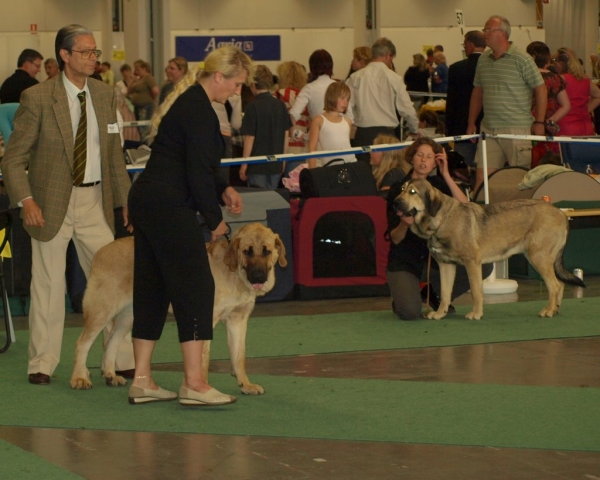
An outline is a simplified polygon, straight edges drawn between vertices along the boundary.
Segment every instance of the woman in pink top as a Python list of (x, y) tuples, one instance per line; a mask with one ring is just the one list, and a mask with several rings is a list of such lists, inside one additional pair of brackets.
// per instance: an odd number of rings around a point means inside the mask
[(590, 114), (600, 103), (600, 90), (590, 79), (585, 73), (583, 68), (576, 55), (572, 50), (565, 48), (561, 48), (558, 52), (555, 62), (566, 83), (566, 90), (571, 106), (570, 111), (561, 119), (557, 122), (560, 128), (558, 135), (563, 136), (590, 136), (596, 134)]

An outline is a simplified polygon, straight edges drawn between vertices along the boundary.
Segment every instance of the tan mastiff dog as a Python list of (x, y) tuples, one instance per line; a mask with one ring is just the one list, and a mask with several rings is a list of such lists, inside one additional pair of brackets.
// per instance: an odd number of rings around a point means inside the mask
[[(251, 383), (246, 373), (245, 358), (245, 343), (248, 319), (254, 307), (256, 298), (269, 292), (275, 285), (275, 265), (287, 266), (285, 247), (279, 236), (270, 229), (258, 223), (253, 223), (245, 226), (236, 231), (229, 244), (225, 239), (207, 245), (211, 270), (215, 281), (215, 300), (213, 318), (213, 327), (221, 320), (226, 324), (229, 350), (234, 374), (243, 394), (264, 394), (263, 386)], [(133, 237), (126, 237), (115, 241), (100, 249), (93, 259), (91, 271), (83, 301), (84, 327), (76, 345), (74, 366), (70, 384), (74, 389), (90, 389), (92, 385), (86, 365), (88, 353), (97, 336), (110, 321), (115, 319), (110, 338), (105, 343), (105, 350), (102, 361), (102, 373), (108, 385), (126, 385), (126, 379), (115, 374), (115, 357), (121, 340), (131, 331), (133, 323), (133, 274), (134, 244)], [(211, 341), (206, 341), (203, 351), (203, 374), (207, 381)]]
[(464, 265), (468, 274), (473, 300), (473, 310), (466, 315), (467, 319), (480, 320), (483, 314), (483, 283), (481, 273), (481, 263), (491, 263), (505, 259), (515, 254), (523, 253), (543, 278), (549, 293), (549, 302), (538, 314), (542, 317), (551, 317), (558, 313), (564, 290), (564, 282), (584, 287), (583, 281), (565, 270), (562, 261), (562, 257), (568, 235), (568, 219), (562, 211), (546, 202), (538, 200), (515, 200), (482, 206), (474, 203), (462, 203), (434, 188), (427, 180), (415, 179), (406, 183), (394, 203), (396, 211), (406, 216), (414, 216), (413, 233), (427, 240), (429, 250), (439, 264), (441, 281), (441, 302), (438, 310), (428, 314), (428, 318), (440, 319), (447, 315), (457, 264)]

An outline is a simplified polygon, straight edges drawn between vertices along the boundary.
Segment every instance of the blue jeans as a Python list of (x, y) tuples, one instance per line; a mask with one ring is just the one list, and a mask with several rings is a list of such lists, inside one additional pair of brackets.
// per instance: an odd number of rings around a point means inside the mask
[[(139, 106), (134, 106), (134, 111), (135, 117), (137, 121), (141, 121), (150, 120), (152, 116), (154, 109), (154, 104), (148, 104), (148, 105), (137, 107)], [(150, 126), (139, 126), (138, 129), (140, 136), (142, 142), (150, 132)]]
[(460, 142), (455, 142), (454, 150), (463, 156), (468, 166), (472, 167), (476, 167), (475, 157), (477, 149), (477, 143), (473, 143), (470, 141), (464, 141)]
[(253, 187), (275, 189), (278, 187), (281, 176), (280, 174), (248, 174), (248, 186)]

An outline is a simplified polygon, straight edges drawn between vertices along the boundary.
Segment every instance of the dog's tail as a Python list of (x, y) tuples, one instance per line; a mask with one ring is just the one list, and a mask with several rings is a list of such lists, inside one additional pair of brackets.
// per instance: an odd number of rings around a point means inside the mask
[(586, 286), (582, 279), (578, 277), (566, 270), (563, 264), (563, 254), (564, 248), (557, 257), (554, 263), (554, 268), (557, 278), (562, 281), (569, 284), (582, 287), (586, 288)]

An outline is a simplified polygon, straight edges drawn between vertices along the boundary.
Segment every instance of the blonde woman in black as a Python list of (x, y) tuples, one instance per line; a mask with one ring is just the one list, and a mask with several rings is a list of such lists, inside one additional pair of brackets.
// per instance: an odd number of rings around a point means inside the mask
[(152, 378), (151, 359), (156, 342), (160, 338), (170, 303), (173, 308), (183, 355), (184, 380), (179, 391), (180, 404), (201, 406), (234, 403), (235, 397), (218, 392), (202, 379), (202, 354), (204, 341), (212, 339), (212, 319), (214, 296), (214, 282), (208, 261), (203, 231), (197, 219), (196, 211), (200, 213), (211, 232), (212, 241), (225, 234), (228, 228), (223, 221), (220, 204), (226, 205), (231, 212), (240, 214), (242, 206), (241, 196), (215, 173), (225, 152), (218, 119), (211, 105), (212, 100), (223, 103), (231, 96), (240, 93), (241, 86), (252, 79), (254, 71), (250, 58), (239, 49), (228, 46), (213, 51), (205, 58), (203, 70), (193, 72), (178, 83), (173, 94), (160, 106), (152, 126), (152, 153), (145, 169), (131, 188), (129, 202), (135, 238), (134, 287), (134, 314), (133, 337), (136, 372), (129, 394), (130, 403), (135, 404), (176, 399), (177, 394), (158, 387)]

